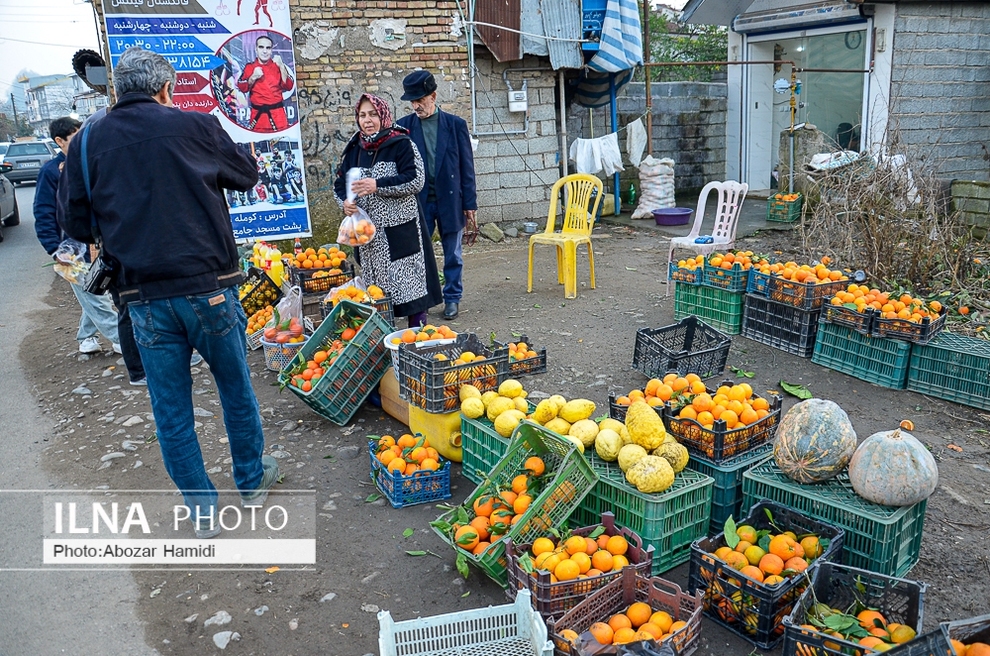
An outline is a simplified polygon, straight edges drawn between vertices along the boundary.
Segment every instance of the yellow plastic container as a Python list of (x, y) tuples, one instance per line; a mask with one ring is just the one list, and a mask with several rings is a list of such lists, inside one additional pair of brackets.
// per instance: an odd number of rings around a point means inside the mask
[(409, 427), (411, 432), (420, 433), (426, 437), (430, 445), (434, 447), (440, 455), (452, 461), (462, 462), (461, 433), (461, 413), (458, 411), (440, 414), (430, 413), (409, 403)]
[(410, 421), (409, 414), (410, 407), (409, 403), (399, 397), (399, 385), (393, 370), (390, 366), (380, 383), (379, 390), (383, 410), (395, 419), (408, 426)]

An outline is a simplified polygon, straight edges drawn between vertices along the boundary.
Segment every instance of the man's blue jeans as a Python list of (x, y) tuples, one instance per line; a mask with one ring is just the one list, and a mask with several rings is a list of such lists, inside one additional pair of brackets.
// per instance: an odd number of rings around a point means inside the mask
[(443, 270), (444, 276), (443, 297), (445, 303), (460, 303), (463, 291), (462, 274), (463, 268), (462, 249), (463, 229), (453, 233), (444, 233), (444, 229), (441, 221), (437, 203), (431, 202), (425, 205), (424, 210), (429, 236), (431, 240), (435, 227), (439, 226), (444, 258)]
[(263, 473), (261, 462), (264, 440), (258, 404), (252, 386), (246, 356), (246, 318), (237, 296), (236, 288), (230, 287), (212, 293), (129, 303), (128, 308), (147, 377), (148, 387), (164, 464), (167, 472), (182, 493), (193, 517), (209, 517), (217, 504), (218, 495), (206, 472), (202, 454), (194, 426), (190, 364), (192, 349), (197, 349), (209, 365), (215, 379), (222, 407), (232, 460), (234, 483), (243, 494), (258, 489)]

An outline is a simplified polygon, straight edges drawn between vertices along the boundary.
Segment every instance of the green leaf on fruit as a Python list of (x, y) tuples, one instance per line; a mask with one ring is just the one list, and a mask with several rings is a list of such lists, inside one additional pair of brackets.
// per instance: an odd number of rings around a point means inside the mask
[(602, 526), (598, 526), (587, 536), (592, 539), (596, 539), (605, 532), (605, 528)]
[(737, 527), (731, 515), (725, 521), (723, 533), (726, 543), (726, 545), (733, 549), (737, 546), (740, 541), (740, 539), (737, 533)]
[(793, 384), (780, 380), (780, 386), (785, 392), (802, 400), (805, 400), (813, 398), (813, 394), (803, 385)]
[(769, 546), (771, 539), (769, 535), (765, 534), (758, 537), (758, 546), (765, 552), (769, 553)]

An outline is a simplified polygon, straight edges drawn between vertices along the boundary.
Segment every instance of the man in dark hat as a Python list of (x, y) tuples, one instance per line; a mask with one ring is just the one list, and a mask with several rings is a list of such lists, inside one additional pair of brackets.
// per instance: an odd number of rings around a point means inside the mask
[(403, 81), (404, 94), (400, 98), (411, 103), (414, 113), (399, 119), (398, 124), (408, 129), (411, 137), (425, 160), (427, 182), (418, 197), (425, 213), (428, 231), (432, 235), (435, 227), (439, 228), (444, 255), (444, 319), (456, 319), (463, 290), (462, 279), (463, 262), (461, 246), (465, 227), (468, 221), (474, 223), (477, 205), (473, 152), (467, 124), (462, 118), (442, 111), (437, 104), (437, 84), (433, 75), (422, 69), (406, 76)]

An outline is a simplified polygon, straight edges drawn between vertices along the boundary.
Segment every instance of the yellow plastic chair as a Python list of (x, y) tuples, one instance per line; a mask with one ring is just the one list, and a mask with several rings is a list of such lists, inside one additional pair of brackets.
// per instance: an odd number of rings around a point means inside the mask
[[(533, 292), (533, 257), (534, 245), (538, 243), (556, 246), (558, 282), (565, 286), (565, 299), (577, 298), (576, 258), (578, 245), (587, 244), (590, 268), (590, 288), (595, 289), (594, 260), (590, 237), (599, 205), (603, 196), (603, 183), (598, 177), (587, 174), (572, 174), (558, 180), (552, 189), (550, 206), (545, 232), (530, 236), (528, 254), (528, 292)], [(561, 188), (565, 190), (565, 203), (562, 213), (560, 232), (555, 232)]]

